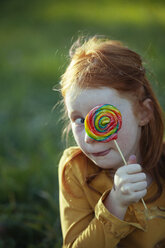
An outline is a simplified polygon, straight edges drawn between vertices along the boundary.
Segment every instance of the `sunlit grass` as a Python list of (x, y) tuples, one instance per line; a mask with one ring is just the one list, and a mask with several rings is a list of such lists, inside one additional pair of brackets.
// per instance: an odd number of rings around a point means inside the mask
[(94, 21), (95, 23), (106, 24), (107, 22), (114, 23), (130, 23), (135, 24), (138, 26), (144, 26), (156, 21), (157, 22), (162, 25), (165, 25), (165, 8), (164, 4), (153, 2), (141, 2), (128, 1), (130, 2), (125, 1), (118, 3), (118, 1), (100, 2), (94, 3), (81, 1), (65, 3), (67, 2), (54, 2), (47, 6), (44, 6), (44, 10), (39, 8), (38, 16), (47, 20), (55, 20), (69, 18), (74, 18), (83, 20), (87, 22), (90, 21)]

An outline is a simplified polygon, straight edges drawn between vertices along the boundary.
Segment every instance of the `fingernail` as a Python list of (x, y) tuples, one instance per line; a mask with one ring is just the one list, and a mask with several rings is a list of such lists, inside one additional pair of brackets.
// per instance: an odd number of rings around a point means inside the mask
[(130, 155), (129, 160), (136, 160), (136, 156), (134, 155)]

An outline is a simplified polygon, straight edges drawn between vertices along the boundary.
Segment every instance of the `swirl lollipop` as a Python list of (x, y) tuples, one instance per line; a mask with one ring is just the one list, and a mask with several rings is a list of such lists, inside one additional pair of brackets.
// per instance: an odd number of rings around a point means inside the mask
[(117, 108), (112, 105), (108, 104), (103, 104), (105, 105), (99, 105), (93, 108), (87, 115), (85, 119), (85, 130), (89, 137), (95, 140), (103, 142), (110, 142), (108, 141), (113, 140), (117, 139), (117, 133), (120, 129), (122, 124), (122, 117), (120, 112)]

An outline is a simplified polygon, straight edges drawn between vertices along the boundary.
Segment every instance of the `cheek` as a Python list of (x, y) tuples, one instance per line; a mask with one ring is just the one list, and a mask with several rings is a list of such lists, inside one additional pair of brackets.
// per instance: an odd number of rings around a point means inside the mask
[(136, 117), (134, 115), (131, 108), (129, 109), (128, 107), (127, 112), (124, 113), (123, 117), (123, 121), (122, 125), (121, 132), (124, 132), (126, 137), (127, 138), (128, 138), (133, 135), (137, 133), (139, 129), (138, 121)]
[(134, 118), (125, 118), (127, 119), (123, 120), (123, 124), (121, 130), (119, 131), (118, 138), (119, 145), (120, 145), (122, 150), (126, 152), (126, 153), (132, 150), (133, 151), (137, 151), (141, 134), (141, 129), (138, 125), (137, 120)]
[(118, 137), (121, 138), (122, 138), (122, 142), (127, 143), (131, 141), (132, 139), (132, 142), (135, 138), (136, 140), (136, 138), (139, 133), (139, 129), (136, 125), (134, 126), (133, 126), (128, 125), (124, 127), (123, 125), (123, 128), (119, 133)]
[(78, 144), (81, 144), (83, 140), (84, 136), (84, 131), (85, 133), (84, 129), (84, 126), (83, 125), (81, 126), (75, 126), (73, 123), (72, 128), (72, 130), (75, 140)]

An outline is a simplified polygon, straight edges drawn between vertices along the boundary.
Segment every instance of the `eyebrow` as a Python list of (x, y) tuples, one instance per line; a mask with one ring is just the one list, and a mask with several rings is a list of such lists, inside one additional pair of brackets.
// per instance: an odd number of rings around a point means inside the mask
[(72, 119), (74, 116), (79, 114), (79, 115), (81, 114), (77, 111), (76, 110), (72, 111), (69, 115), (70, 118)]

